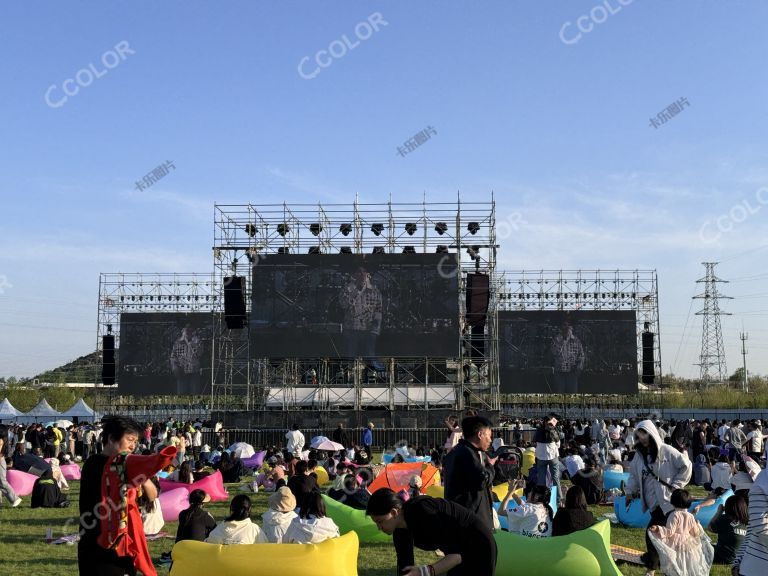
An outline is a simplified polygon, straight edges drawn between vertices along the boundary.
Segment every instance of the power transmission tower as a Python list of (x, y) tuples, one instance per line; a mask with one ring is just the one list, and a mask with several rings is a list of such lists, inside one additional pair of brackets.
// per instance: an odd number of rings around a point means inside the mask
[(740, 337), (742, 344), (743, 368), (743, 388), (744, 392), (748, 392), (748, 377), (746, 360), (746, 356), (748, 352), (746, 348), (746, 342), (748, 339), (748, 334), (741, 332)]
[(706, 270), (705, 277), (696, 281), (704, 284), (704, 292), (692, 298), (697, 299), (704, 299), (703, 308), (695, 314), (703, 317), (702, 343), (698, 366), (700, 366), (700, 376), (701, 384), (705, 386), (715, 382), (720, 383), (724, 382), (728, 377), (722, 335), (720, 316), (731, 315), (720, 310), (719, 299), (731, 299), (719, 293), (718, 288), (718, 283), (724, 283), (728, 281), (717, 278), (714, 271), (717, 262), (702, 262)]

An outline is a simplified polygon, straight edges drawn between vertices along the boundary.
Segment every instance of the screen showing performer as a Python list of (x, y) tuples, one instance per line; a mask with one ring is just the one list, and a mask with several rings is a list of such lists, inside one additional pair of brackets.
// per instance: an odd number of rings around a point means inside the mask
[(303, 357), (364, 358), (375, 370), (383, 370), (386, 357), (457, 357), (460, 343), (458, 320), (458, 277), (455, 256), (432, 254), (381, 254), (359, 255), (340, 254), (336, 255), (269, 255), (260, 260), (253, 269), (251, 314), (250, 321), (252, 350), (263, 357)]
[(142, 395), (169, 394), (188, 395), (210, 394), (211, 381), (211, 356), (214, 316), (210, 313), (178, 313), (151, 312), (147, 313), (122, 313), (120, 323), (120, 344), (118, 354), (118, 386), (121, 394)]
[(623, 310), (601, 311), (504, 311), (499, 313), (499, 346), (501, 391), (505, 393), (553, 393), (557, 394), (610, 393), (633, 394), (637, 392), (637, 341), (636, 312)]

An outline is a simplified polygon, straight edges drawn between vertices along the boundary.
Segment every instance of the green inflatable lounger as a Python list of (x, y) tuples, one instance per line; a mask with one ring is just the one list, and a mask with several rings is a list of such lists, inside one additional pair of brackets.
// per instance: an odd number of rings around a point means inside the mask
[(544, 538), (532, 538), (501, 531), (495, 532), (498, 555), (495, 576), (516, 576), (520, 574), (531, 576), (622, 576), (612, 557), (610, 549), (610, 521), (604, 520), (589, 528), (564, 536)]
[(326, 506), (327, 515), (336, 523), (342, 535), (352, 531), (356, 532), (361, 543), (385, 542), (391, 542), (392, 537), (380, 531), (370, 517), (366, 516), (365, 511), (352, 508), (325, 495), (322, 496)]

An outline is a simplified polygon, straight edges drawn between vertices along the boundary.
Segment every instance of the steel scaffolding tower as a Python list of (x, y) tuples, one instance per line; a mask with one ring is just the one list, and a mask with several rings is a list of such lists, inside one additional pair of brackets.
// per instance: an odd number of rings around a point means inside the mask
[(722, 334), (720, 316), (729, 314), (720, 310), (719, 299), (732, 299), (723, 295), (718, 291), (718, 283), (728, 282), (717, 277), (714, 269), (718, 262), (703, 262), (706, 271), (705, 277), (696, 281), (704, 284), (704, 292), (692, 298), (704, 300), (703, 308), (695, 314), (703, 316), (701, 352), (699, 357), (700, 377), (702, 385), (724, 382), (727, 378), (727, 371)]

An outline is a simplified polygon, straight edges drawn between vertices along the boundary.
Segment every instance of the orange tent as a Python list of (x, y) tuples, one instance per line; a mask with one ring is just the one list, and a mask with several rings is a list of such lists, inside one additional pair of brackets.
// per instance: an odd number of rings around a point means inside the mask
[(438, 469), (431, 464), (418, 462), (412, 463), (404, 463), (388, 464), (384, 469), (374, 480), (368, 487), (369, 492), (373, 493), (382, 488), (389, 488), (396, 492), (403, 490), (408, 490), (410, 478), (415, 475), (421, 476), (422, 481), (421, 492), (426, 493), (427, 488), (439, 482), (440, 477)]

